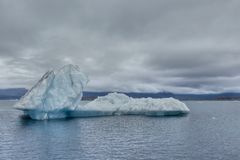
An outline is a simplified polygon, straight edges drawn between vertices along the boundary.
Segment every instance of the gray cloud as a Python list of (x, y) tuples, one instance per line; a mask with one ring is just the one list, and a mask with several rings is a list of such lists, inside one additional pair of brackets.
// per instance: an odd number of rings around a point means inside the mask
[(238, 69), (240, 65), (240, 49), (239, 45), (240, 37), (240, 23), (238, 19), (240, 2), (236, 0), (214, 0), (210, 1), (204, 0), (200, 1), (196, 0), (153, 0), (149, 1), (143, 0), (105, 0), (101, 1), (95, 0), (90, 1), (73, 0), (69, 1), (65, 0), (48, 0), (34, 1), (0, 0), (0, 88), (15, 87), (30, 87), (43, 73), (52, 68), (56, 68), (69, 63), (78, 64), (91, 80), (86, 90), (94, 90), (101, 91), (105, 90), (120, 91), (139, 91), (152, 92), (165, 91), (195, 93), (206, 92), (240, 91), (240, 73)]

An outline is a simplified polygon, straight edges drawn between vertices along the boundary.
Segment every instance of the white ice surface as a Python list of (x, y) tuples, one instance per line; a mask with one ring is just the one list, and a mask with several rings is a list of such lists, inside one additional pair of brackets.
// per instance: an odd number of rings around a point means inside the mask
[(158, 116), (163, 115), (174, 115), (185, 114), (189, 112), (189, 110), (187, 106), (182, 102), (176, 99), (172, 98), (161, 98), (157, 99), (149, 98), (132, 98), (127, 96), (127, 95), (119, 93), (111, 93), (107, 95), (102, 97), (99, 97), (93, 101), (83, 106), (80, 106), (76, 109), (79, 111), (92, 111), (99, 112), (101, 111), (110, 115), (134, 114)]

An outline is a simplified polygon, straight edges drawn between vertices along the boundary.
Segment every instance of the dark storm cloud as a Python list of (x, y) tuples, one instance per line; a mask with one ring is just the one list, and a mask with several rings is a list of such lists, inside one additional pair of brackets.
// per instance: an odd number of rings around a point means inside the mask
[(214, 0), (210, 1), (204, 0), (200, 1), (196, 0), (133, 0), (129, 1), (125, 0), (93, 0), (89, 1), (75, 0), (53, 0), (49, 1), (45, 0), (37, 1), (27, 0), (23, 1), (11, 0), (0, 0), (0, 87), (30, 87), (46, 71), (52, 68), (56, 68), (69, 63), (78, 64), (91, 80), (86, 90), (140, 91), (156, 92), (161, 91), (186, 92), (207, 92), (240, 91), (240, 74), (238, 70), (240, 66), (240, 23), (238, 19), (240, 2), (236, 0)]

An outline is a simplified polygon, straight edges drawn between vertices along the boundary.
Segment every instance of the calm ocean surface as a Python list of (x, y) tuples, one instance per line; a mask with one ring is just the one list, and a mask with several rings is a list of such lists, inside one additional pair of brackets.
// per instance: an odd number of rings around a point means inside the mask
[(189, 101), (185, 102), (191, 110), (190, 115), (183, 117), (168, 117), (162, 118), (138, 116), (122, 116), (91, 118), (84, 118), (61, 120), (41, 121), (37, 121), (21, 118), (22, 112), (11, 108), (16, 101), (0, 101), (0, 160), (50, 160), (55, 159), (59, 160), (63, 159), (104, 160), (123, 160), (127, 159), (132, 160), (157, 160), (161, 159), (168, 160), (240, 160), (240, 102), (234, 101)]

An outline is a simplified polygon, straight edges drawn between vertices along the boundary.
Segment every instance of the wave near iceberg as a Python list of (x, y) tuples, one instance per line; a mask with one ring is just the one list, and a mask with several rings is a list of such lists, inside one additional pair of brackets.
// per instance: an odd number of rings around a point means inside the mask
[(83, 89), (87, 84), (89, 80), (85, 74), (81, 72), (78, 66), (74, 65), (67, 65), (59, 69), (47, 72), (43, 76), (17, 103), (14, 107), (18, 109), (24, 111), (25, 115), (29, 116), (30, 118), (38, 120), (62, 118), (73, 117), (88, 117), (99, 116), (122, 115), (135, 115), (158, 116), (174, 116), (181, 115), (189, 113), (188, 107), (182, 102), (176, 99), (172, 98), (163, 98), (159, 99), (147, 98), (131, 98), (124, 94), (118, 93), (111, 93), (107, 95), (96, 99), (84, 105), (80, 104), (83, 94)]

